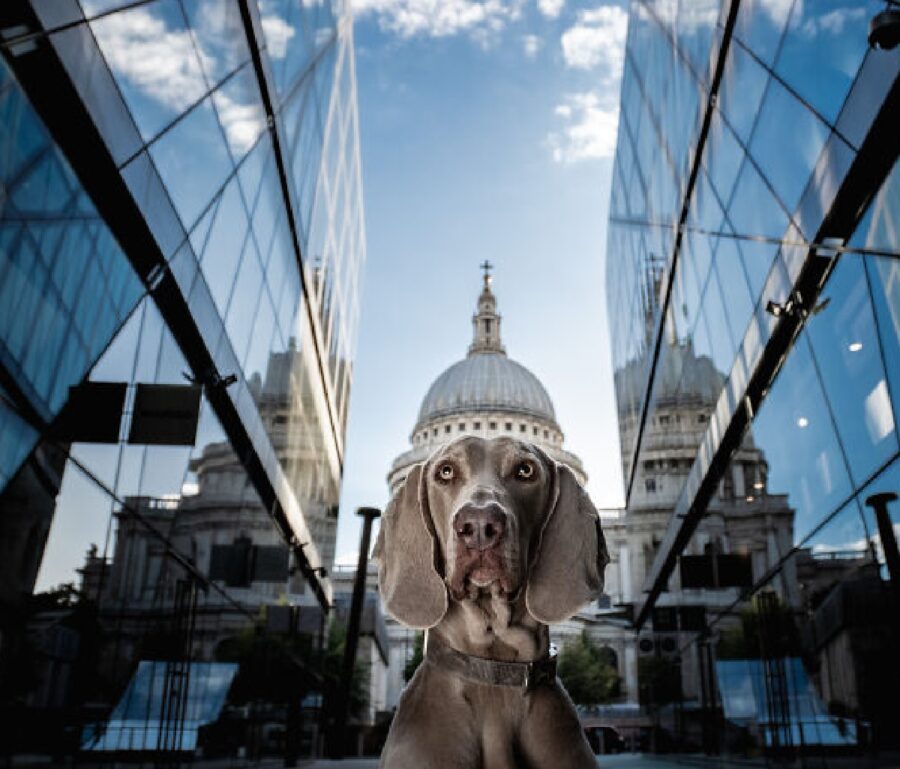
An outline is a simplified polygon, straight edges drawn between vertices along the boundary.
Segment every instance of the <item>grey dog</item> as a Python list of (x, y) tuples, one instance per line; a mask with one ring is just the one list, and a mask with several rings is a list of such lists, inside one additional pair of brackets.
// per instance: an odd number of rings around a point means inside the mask
[(579, 769), (597, 766), (573, 705), (556, 676), (547, 624), (564, 621), (603, 589), (603, 573), (609, 559), (597, 511), (569, 469), (555, 462), (536, 446), (509, 438), (463, 437), (438, 450), (426, 463), (415, 466), (386, 509), (374, 554), (379, 561), (379, 586), (387, 609), (400, 623), (427, 630), (425, 659), (403, 693), (380, 761), (383, 769), (507, 769), (528, 768)]

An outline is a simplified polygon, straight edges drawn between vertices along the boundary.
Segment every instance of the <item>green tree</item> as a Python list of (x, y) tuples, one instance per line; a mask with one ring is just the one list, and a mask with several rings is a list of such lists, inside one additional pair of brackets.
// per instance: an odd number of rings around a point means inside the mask
[(618, 697), (620, 692), (620, 681), (617, 671), (614, 654), (609, 648), (594, 646), (583, 632), (580, 637), (563, 648), (559, 656), (558, 665), (558, 674), (574, 702), (578, 704), (599, 704), (609, 702)]
[(638, 664), (639, 692), (639, 700), (642, 705), (652, 705), (659, 706), (678, 701), (681, 696), (681, 677), (679, 665), (673, 660), (663, 657), (648, 656), (640, 658)]
[(408, 682), (414, 674), (423, 660), (424, 650), (424, 633), (417, 633), (414, 642), (412, 655), (407, 661), (404, 668), (404, 679)]
[[(220, 644), (216, 652), (217, 660), (238, 662), (240, 667), (229, 695), (230, 702), (241, 704), (255, 700), (284, 703), (309, 691), (320, 691), (330, 700), (340, 685), (346, 630), (344, 624), (333, 620), (321, 649), (316, 648), (315, 639), (308, 635), (290, 636), (264, 632), (261, 625), (247, 627), (244, 631)], [(351, 682), (350, 711), (357, 712), (367, 705), (369, 669), (367, 664), (356, 661)]]
[(751, 605), (740, 612), (740, 625), (723, 630), (720, 634), (720, 639), (716, 649), (716, 657), (721, 660), (740, 659), (759, 659), (766, 650), (771, 657), (795, 656), (801, 654), (801, 643), (791, 607), (783, 602), (774, 593), (765, 596), (761, 594), (754, 597)]

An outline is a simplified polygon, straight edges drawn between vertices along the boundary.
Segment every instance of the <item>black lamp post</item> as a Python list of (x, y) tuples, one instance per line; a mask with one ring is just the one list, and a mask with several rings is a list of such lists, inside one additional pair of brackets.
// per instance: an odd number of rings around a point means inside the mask
[(331, 758), (344, 758), (352, 679), (355, 664), (365, 590), (372, 524), (382, 513), (379, 509), (371, 507), (361, 507), (356, 511), (364, 520), (357, 566), (346, 635), (341, 680), (335, 708), (331, 743), (329, 754)]

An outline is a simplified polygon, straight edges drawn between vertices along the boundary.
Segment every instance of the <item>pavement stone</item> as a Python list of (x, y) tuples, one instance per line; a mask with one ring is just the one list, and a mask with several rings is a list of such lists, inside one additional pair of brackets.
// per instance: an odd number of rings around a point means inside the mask
[[(597, 760), (598, 767), (605, 769), (673, 769), (684, 766), (659, 756), (649, 756), (637, 754), (600, 755)], [(301, 766), (305, 769), (377, 769), (379, 759), (347, 759), (340, 761), (320, 760)]]

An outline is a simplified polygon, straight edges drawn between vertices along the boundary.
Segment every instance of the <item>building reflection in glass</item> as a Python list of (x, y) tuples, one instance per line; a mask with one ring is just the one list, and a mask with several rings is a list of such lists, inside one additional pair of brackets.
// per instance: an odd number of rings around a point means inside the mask
[(873, 495), (900, 491), (897, 428), (900, 348), (900, 220), (897, 133), (898, 59), (867, 47), (867, 25), (878, 3), (842, 7), (821, 2), (680, 5), (634, 2), (631, 7), (607, 251), (607, 286), (627, 509), (608, 530), (613, 563), (609, 591), (636, 621), (632, 692), (643, 713), (635, 738), (652, 747), (794, 762), (815, 754), (827, 766), (849, 756), (887, 766), (900, 734), (890, 693), (898, 686), (896, 577), (889, 568), (900, 503)]
[(351, 17), (346, 3), (240, 2), (233, 0), (39, 3), (17, 0), (6, 7), (0, 70), (0, 495), (0, 699), (6, 724), (0, 746), (7, 754), (154, 751), (232, 756), (295, 755), (317, 749), (326, 679), (341, 627), (328, 621), (344, 437), (365, 249)]

